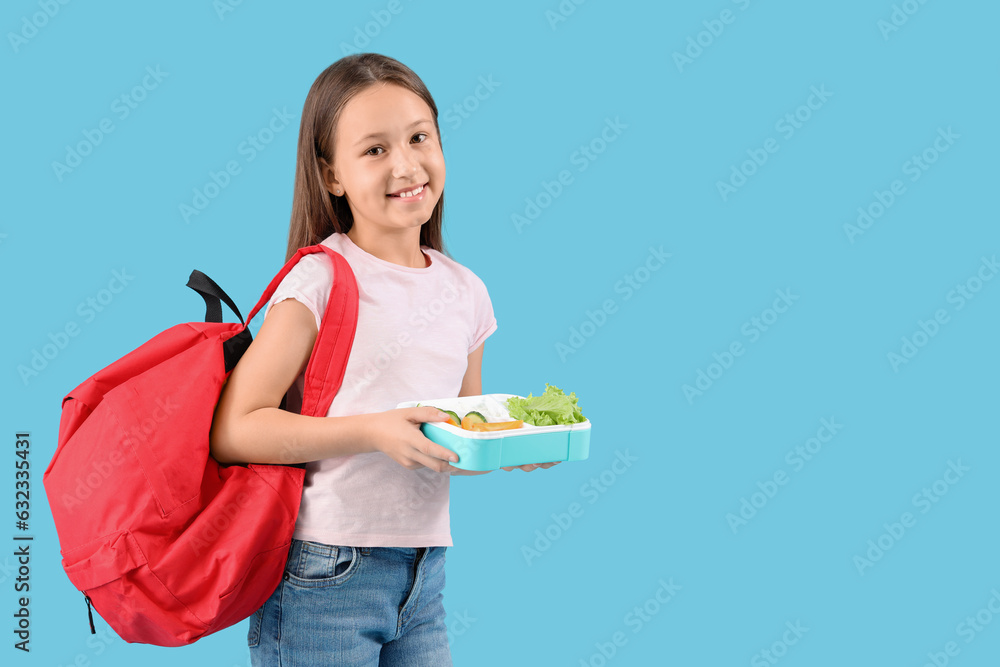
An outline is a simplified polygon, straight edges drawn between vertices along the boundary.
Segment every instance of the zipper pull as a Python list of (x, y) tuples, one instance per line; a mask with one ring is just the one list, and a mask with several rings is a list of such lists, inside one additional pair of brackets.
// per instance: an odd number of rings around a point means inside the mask
[(84, 594), (88, 609), (88, 616), (90, 628), (92, 634), (96, 634), (96, 631), (92, 614), (91, 606), (91, 602), (90, 597)]

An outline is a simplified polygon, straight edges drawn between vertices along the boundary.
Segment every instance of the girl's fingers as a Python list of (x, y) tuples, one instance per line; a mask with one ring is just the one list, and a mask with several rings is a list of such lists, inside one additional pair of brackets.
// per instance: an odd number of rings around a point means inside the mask
[(457, 455), (452, 451), (427, 439), (423, 447), (418, 448), (414, 447), (414, 454), (412, 458), (420, 463), (424, 466), (437, 472), (442, 472), (447, 471), (450, 466), (450, 461), (453, 457), (457, 459)]
[(430, 455), (447, 462), (458, 462), (458, 455), (451, 450), (442, 446), (436, 446), (429, 452)]
[(524, 471), (529, 472), (537, 468), (549, 468), (561, 462), (558, 461), (556, 462), (550, 462), (538, 464), (527, 464), (519, 466), (501, 467), (501, 469), (507, 471), (511, 471), (516, 468), (520, 469)]
[(423, 438), (422, 442), (414, 446), (414, 450), (419, 453), (424, 455), (429, 458), (444, 462), (451, 462), (453, 458), (457, 462), (458, 456), (455, 452), (443, 446), (438, 444), (427, 438)]
[(448, 462), (423, 453), (415, 452), (412, 459), (423, 466), (436, 472), (445, 472), (450, 466)]

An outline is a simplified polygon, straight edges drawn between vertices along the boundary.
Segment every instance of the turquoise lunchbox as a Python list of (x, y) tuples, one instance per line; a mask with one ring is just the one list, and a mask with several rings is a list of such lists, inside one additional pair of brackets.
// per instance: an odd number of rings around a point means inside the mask
[[(584, 460), (588, 458), (591, 426), (589, 420), (575, 424), (540, 427), (526, 424), (517, 429), (489, 432), (474, 432), (443, 422), (425, 422), (420, 426), (426, 438), (459, 454), (459, 461), (451, 465), (457, 468), (473, 471), (495, 470), (504, 467), (548, 462)], [(471, 411), (479, 411), (489, 422), (510, 421), (505, 401), (515, 394), (488, 394), (477, 396), (423, 400), (400, 403), (397, 408), (428, 406), (455, 412), (461, 418)]]

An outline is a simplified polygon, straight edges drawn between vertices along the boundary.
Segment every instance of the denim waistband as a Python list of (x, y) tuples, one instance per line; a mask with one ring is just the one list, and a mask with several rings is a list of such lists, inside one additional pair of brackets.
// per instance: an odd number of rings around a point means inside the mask
[(435, 548), (447, 548), (430, 546), (424, 547), (378, 547), (347, 545), (330, 545), (312, 541), (293, 539), (290, 546), (290, 556), (297, 555), (301, 549), (304, 542), (309, 542), (309, 548), (312, 552), (328, 556), (332, 555), (334, 548), (354, 546), (363, 555), (370, 555), (373, 551), (380, 550), (390, 550), (416, 556)]

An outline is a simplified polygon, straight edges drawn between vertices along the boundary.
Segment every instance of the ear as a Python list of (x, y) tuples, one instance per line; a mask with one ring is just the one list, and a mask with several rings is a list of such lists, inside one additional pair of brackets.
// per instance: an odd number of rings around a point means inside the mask
[(344, 189), (340, 182), (335, 177), (332, 166), (323, 158), (318, 158), (318, 162), (320, 170), (322, 182), (326, 190), (332, 194), (339, 196), (344, 195)]

